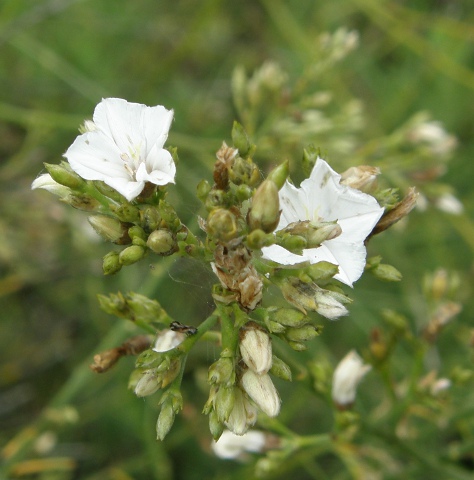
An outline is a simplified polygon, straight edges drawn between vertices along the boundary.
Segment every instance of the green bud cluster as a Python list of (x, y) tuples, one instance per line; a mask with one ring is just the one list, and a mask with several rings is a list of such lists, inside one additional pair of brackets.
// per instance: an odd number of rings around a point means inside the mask
[(310, 319), (306, 314), (299, 310), (295, 310), (290, 308), (283, 308), (269, 307), (265, 317), (265, 321), (268, 327), (274, 334), (288, 343), (293, 350), (301, 351), (307, 348), (303, 342), (311, 340), (321, 334), (321, 327), (313, 325)]
[[(109, 314), (122, 318), (127, 319), (142, 326), (147, 325), (158, 325), (162, 327), (170, 324), (172, 320), (158, 302), (138, 293), (132, 292), (125, 294), (120, 293), (116, 294), (111, 294), (107, 296), (103, 295), (98, 295), (99, 304), (102, 310)], [(156, 333), (155, 328), (150, 328), (150, 333)]]

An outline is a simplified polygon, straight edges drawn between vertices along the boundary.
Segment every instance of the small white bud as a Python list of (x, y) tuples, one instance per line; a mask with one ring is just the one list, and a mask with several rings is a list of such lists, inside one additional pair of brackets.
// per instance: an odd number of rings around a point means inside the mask
[(347, 186), (360, 190), (367, 193), (374, 187), (376, 182), (376, 178), (380, 173), (380, 169), (376, 167), (367, 166), (363, 165), (364, 166), (351, 167), (347, 170), (341, 174), (341, 178), (340, 183)]
[(156, 373), (154, 369), (151, 369), (144, 371), (141, 377), (138, 381), (136, 385), (134, 390), (136, 395), (140, 397), (148, 396), (152, 394), (158, 390), (161, 386), (162, 380)]
[(240, 342), (240, 351), (245, 364), (256, 373), (260, 375), (268, 372), (272, 365), (272, 349), (270, 337), (266, 332), (262, 330), (252, 322), (252, 324), (247, 324), (243, 330)]
[(185, 333), (175, 331), (168, 329), (164, 329), (166, 330), (161, 331), (156, 340), (153, 349), (156, 352), (165, 352), (171, 350), (180, 344), (186, 337)]
[(228, 419), (224, 422), (227, 428), (237, 435), (242, 435), (247, 431), (250, 426), (254, 425), (257, 419), (257, 411), (256, 406), (252, 405), (240, 388), (234, 387), (234, 404)]
[(275, 417), (279, 414), (281, 401), (277, 391), (269, 375), (268, 374), (260, 375), (257, 374), (251, 370), (247, 370), (242, 377), (242, 386), (249, 396), (264, 413), (271, 417)]
[(340, 362), (334, 372), (332, 390), (332, 397), (337, 406), (342, 408), (350, 406), (355, 401), (357, 387), (363, 376), (372, 368), (371, 365), (364, 364), (362, 358), (352, 349)]
[(251, 452), (258, 453), (263, 451), (266, 443), (266, 436), (263, 432), (255, 430), (251, 430), (242, 435), (237, 435), (227, 430), (222, 433), (222, 434), (218, 441), (212, 441), (211, 448), (216, 456), (223, 459), (236, 459), (242, 456), (246, 452)]

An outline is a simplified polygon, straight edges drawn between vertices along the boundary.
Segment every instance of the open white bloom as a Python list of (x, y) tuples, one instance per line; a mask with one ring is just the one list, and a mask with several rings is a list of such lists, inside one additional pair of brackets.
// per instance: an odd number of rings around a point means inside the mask
[(356, 351), (352, 350), (340, 361), (333, 374), (332, 395), (333, 401), (340, 407), (350, 406), (354, 402), (356, 395), (356, 390), (359, 383), (365, 374), (372, 369), (371, 365), (364, 364), (362, 358), (358, 355)]
[(223, 459), (237, 459), (242, 456), (245, 452), (252, 452), (259, 453), (264, 449), (266, 442), (266, 436), (263, 432), (255, 430), (251, 430), (242, 435), (237, 435), (227, 430), (225, 430), (217, 441), (212, 442), (211, 447), (215, 455)]
[(383, 214), (384, 209), (380, 207), (375, 198), (365, 193), (340, 183), (341, 177), (322, 159), (318, 158), (309, 178), (303, 181), (299, 189), (287, 181), (279, 193), (280, 204), (282, 211), (277, 231), (283, 229), (291, 223), (306, 220), (327, 222), (336, 220), (342, 229), (342, 233), (334, 239), (324, 241), (319, 247), (306, 249), (299, 255), (292, 253), (278, 245), (262, 248), (263, 257), (283, 265), (293, 265), (308, 261), (312, 264), (322, 261), (326, 261), (339, 266), (339, 271), (334, 278), (350, 286), (360, 277), (365, 267), (366, 252), (364, 241)]
[(77, 138), (64, 155), (75, 172), (85, 180), (100, 180), (116, 190), (130, 201), (139, 195), (148, 181), (159, 186), (174, 182), (176, 168), (171, 155), (163, 146), (167, 138), (174, 112), (162, 106), (150, 107), (116, 98), (102, 99), (95, 109), (92, 122), (86, 122), (84, 126), (85, 132)]

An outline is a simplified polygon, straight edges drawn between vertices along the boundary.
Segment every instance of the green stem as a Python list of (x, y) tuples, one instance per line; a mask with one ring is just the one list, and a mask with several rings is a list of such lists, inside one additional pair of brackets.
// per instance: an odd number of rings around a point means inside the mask
[(177, 355), (187, 354), (192, 348), (197, 341), (201, 339), (201, 337), (213, 327), (219, 318), (217, 311), (216, 309), (207, 319), (202, 322), (197, 331), (194, 335), (188, 337), (179, 345), (174, 349)]

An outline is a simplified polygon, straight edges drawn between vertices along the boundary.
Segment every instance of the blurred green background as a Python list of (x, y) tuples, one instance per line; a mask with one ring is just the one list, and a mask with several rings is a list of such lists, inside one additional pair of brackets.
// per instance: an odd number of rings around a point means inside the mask
[[(95, 352), (119, 344), (136, 330), (100, 311), (95, 295), (132, 290), (157, 298), (175, 319), (197, 325), (210, 310), (212, 275), (193, 262), (169, 260), (135, 265), (110, 278), (101, 276), (101, 258), (111, 248), (95, 237), (83, 213), (74, 211), (43, 191), (30, 191), (31, 182), (43, 169), (43, 162), (57, 163), (101, 98), (114, 96), (149, 105), (161, 104), (176, 111), (168, 143), (178, 147), (180, 159), (176, 186), (170, 195), (184, 221), (196, 226), (195, 186), (202, 177), (209, 178), (220, 142), (228, 140), (235, 115), (231, 93), (232, 71), (240, 64), (250, 73), (269, 59), (279, 63), (294, 83), (314, 58), (314, 46), (318, 35), (344, 27), (360, 32), (360, 46), (325, 76), (325, 83), (339, 99), (359, 98), (364, 104), (366, 124), (357, 134), (359, 146), (388, 134), (419, 111), (427, 111), (458, 139), (458, 147), (442, 179), (464, 204), (465, 213), (453, 216), (434, 208), (412, 214), (404, 230), (390, 232), (371, 242), (371, 253), (380, 255), (404, 274), (401, 284), (384, 284), (365, 277), (355, 287), (350, 317), (326, 325), (324, 335), (301, 357), (306, 361), (322, 353), (334, 364), (351, 348), (363, 349), (381, 308), (395, 308), (407, 316), (415, 331), (424, 321), (427, 309), (421, 286), (425, 274), (441, 267), (459, 273), (460, 283), (456, 300), (463, 301), (463, 311), (438, 348), (447, 361), (439, 368), (446, 373), (459, 362), (471, 363), (468, 340), (473, 323), (472, 291), (474, 238), (473, 210), (474, 146), (474, 9), (471, 0), (378, 1), (374, 0), (243, 0), (236, 2), (219, 0), (181, 1), (159, 0), (0, 0), (0, 441), (4, 459), (16, 455), (20, 463), (15, 475), (43, 479), (153, 479), (252, 478), (252, 465), (220, 461), (211, 454), (207, 420), (200, 413), (207, 393), (198, 387), (218, 352), (211, 344), (200, 347), (185, 383), (185, 409), (164, 444), (155, 442), (156, 399), (139, 400), (125, 387), (134, 359), (125, 359), (111, 372), (98, 376), (87, 369)], [(291, 388), (278, 383), (283, 401), (282, 419), (300, 433), (325, 432), (332, 420), (318, 416), (319, 401), (295, 381)], [(300, 456), (271, 478), (284, 478), (291, 470), (295, 478), (363, 478), (347, 473), (334, 476), (336, 459), (329, 457), (316, 471), (312, 459)], [(366, 380), (373, 396), (359, 407), (363, 412), (378, 403), (377, 380)], [(255, 159), (264, 169), (287, 157), (289, 152), (259, 158), (258, 150)], [(395, 368), (402, 373), (411, 360), (402, 350)], [(462, 406), (474, 400), (472, 391), (461, 391), (457, 399)], [(304, 145), (298, 145), (290, 159), (296, 172)], [(50, 458), (52, 468), (31, 464), (22, 461)], [(339, 165), (334, 154), (334, 166), (338, 171), (350, 166), (350, 157)], [(326, 152), (324, 140), (316, 136), (312, 142)], [(443, 440), (432, 439), (437, 448), (443, 449)], [(390, 165), (390, 156), (379, 162)]]

